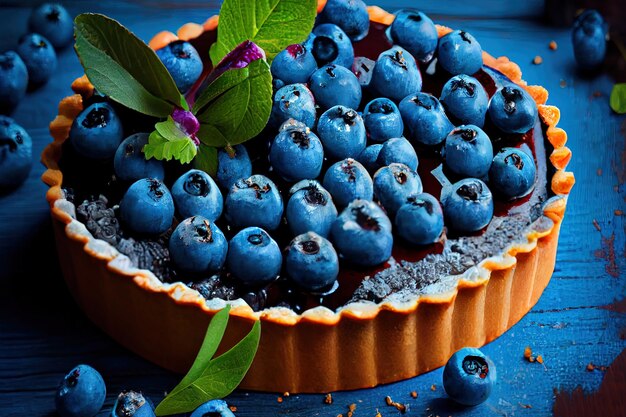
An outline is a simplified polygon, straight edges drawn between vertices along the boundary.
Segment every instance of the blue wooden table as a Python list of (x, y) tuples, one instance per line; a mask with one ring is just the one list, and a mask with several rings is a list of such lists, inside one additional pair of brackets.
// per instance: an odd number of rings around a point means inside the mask
[[(543, 84), (550, 92), (549, 103), (562, 108), (561, 126), (569, 133), (569, 143), (574, 155), (570, 167), (577, 177), (562, 229), (555, 273), (541, 300), (528, 315), (501, 337), (483, 349), (497, 365), (498, 384), (488, 402), (471, 410), (455, 407), (446, 397), (441, 384), (441, 368), (413, 379), (368, 390), (334, 393), (332, 406), (323, 403), (323, 395), (294, 395), (278, 400), (282, 393), (267, 394), (235, 392), (227, 400), (238, 408), (237, 416), (335, 416), (347, 413), (349, 404), (356, 404), (355, 416), (399, 416), (399, 411), (385, 404), (386, 395), (409, 406), (408, 415), (421, 416), (547, 416), (557, 410), (559, 415), (600, 415), (586, 410), (613, 410), (611, 416), (624, 415), (626, 360), (626, 250), (625, 246), (626, 154), (626, 118), (612, 113), (607, 102), (613, 82), (607, 74), (583, 78), (575, 69), (569, 30), (542, 25), (543, 2), (539, 0), (513, 3), (490, 0), (471, 1), (420, 2), (436, 22), (470, 31), (494, 56), (507, 55), (520, 65), (529, 84)], [(10, 195), (0, 196), (0, 416), (54, 416), (54, 390), (65, 372), (77, 363), (89, 363), (101, 371), (108, 385), (108, 397), (101, 415), (107, 415), (116, 394), (123, 389), (141, 390), (157, 403), (180, 379), (118, 346), (84, 317), (64, 287), (56, 256), (44, 186), (39, 178), (44, 168), (37, 163), (25, 184)], [(206, 17), (217, 12), (219, 5), (214, 1), (135, 1), (66, 1), (69, 12), (98, 11), (118, 19), (145, 40), (163, 28), (174, 30), (187, 21), (203, 22)], [(49, 85), (27, 95), (13, 116), (33, 137), (35, 159), (50, 140), (47, 126), (56, 114), (58, 100), (70, 93), (69, 83), (82, 72), (72, 49), (60, 53), (58, 69)], [(12, 49), (26, 28), (29, 1), (0, 1), (0, 50)], [(527, 345), (543, 357), (544, 363), (531, 363), (522, 356)], [(406, 0), (385, 0), (377, 3), (391, 10), (414, 2)], [(536, 54), (544, 58), (541, 65), (531, 64)], [(555, 52), (547, 47), (552, 39), (559, 45)]]

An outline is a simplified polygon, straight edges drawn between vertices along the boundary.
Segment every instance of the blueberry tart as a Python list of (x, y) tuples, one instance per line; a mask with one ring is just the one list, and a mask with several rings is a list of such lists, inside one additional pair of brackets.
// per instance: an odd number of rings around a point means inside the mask
[[(62, 100), (50, 130), (53, 139), (42, 155), (60, 261), (68, 287), (87, 316), (122, 345), (165, 368), (184, 373), (194, 359), (208, 323), (215, 312), (230, 303), (231, 319), (221, 349), (226, 349), (240, 339), (257, 319), (263, 324), (259, 350), (241, 388), (277, 392), (325, 392), (369, 387), (411, 377), (444, 365), (452, 353), (465, 346), (480, 347), (508, 330), (538, 301), (554, 270), (559, 230), (574, 177), (565, 169), (571, 157), (566, 133), (558, 127), (559, 109), (546, 104), (548, 92), (539, 85), (527, 85), (516, 63), (487, 54), (471, 34), (436, 25), (420, 11), (404, 10), (395, 15), (357, 1), (330, 0), (318, 3), (318, 26), (297, 44), (287, 46), (266, 69), (274, 75), (265, 114), (267, 126), (247, 142), (218, 148), (214, 155), (219, 166), (212, 176), (175, 161), (158, 160), (148, 151), (145, 134), (164, 123), (126, 108), (93, 86), (86, 74), (71, 84), (75, 94)], [(185, 97), (192, 102), (212, 77), (209, 49), (218, 40), (216, 16), (203, 25), (187, 24), (175, 34), (163, 31), (150, 40), (150, 59), (161, 57)], [(173, 112), (176, 128), (201, 150), (204, 126), (180, 108)], [(260, 60), (266, 60), (262, 50), (235, 50), (241, 60), (250, 51)], [(368, 12), (369, 20), (348, 18)]]

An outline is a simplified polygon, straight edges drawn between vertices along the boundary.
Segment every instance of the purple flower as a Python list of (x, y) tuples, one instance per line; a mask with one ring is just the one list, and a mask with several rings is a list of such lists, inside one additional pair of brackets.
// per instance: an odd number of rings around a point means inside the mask
[(259, 59), (265, 59), (266, 57), (264, 50), (250, 40), (246, 40), (240, 44), (222, 59), (213, 70), (209, 76), (208, 81), (210, 83), (228, 70), (233, 69), (238, 69), (246, 67), (252, 62)]
[(188, 136), (193, 140), (196, 145), (200, 145), (196, 135), (200, 127), (200, 123), (192, 112), (184, 110), (180, 108), (175, 108), (172, 114), (172, 118), (179, 129), (180, 129)]

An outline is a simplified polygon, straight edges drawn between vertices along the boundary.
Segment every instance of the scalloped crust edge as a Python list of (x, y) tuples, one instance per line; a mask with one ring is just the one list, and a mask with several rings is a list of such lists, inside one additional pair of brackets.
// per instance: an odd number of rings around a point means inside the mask
[[(522, 318), (537, 301), (550, 279), (554, 268), (560, 226), (567, 204), (567, 196), (575, 182), (573, 173), (564, 171), (572, 153), (565, 145), (567, 134), (556, 125), (560, 117), (559, 109), (545, 104), (549, 93), (541, 86), (529, 86), (522, 80), (520, 68), (505, 57), (495, 58), (483, 52), (484, 63), (500, 71), (529, 92), (537, 103), (541, 119), (547, 127), (546, 136), (555, 149), (548, 158), (556, 170), (550, 186), (556, 195), (545, 203), (542, 219), (552, 227), (538, 230), (530, 227), (525, 242), (510, 245), (500, 256), (488, 258), (459, 277), (443, 277), (457, 281), (452, 289), (443, 293), (417, 296), (411, 302), (387, 301), (377, 304), (363, 302), (346, 305), (336, 313), (324, 307), (310, 309), (299, 315), (287, 308), (272, 308), (256, 313), (242, 300), (232, 301), (229, 325), (219, 351), (226, 351), (248, 332), (254, 320), (261, 320), (263, 330), (260, 346), (251, 368), (240, 386), (245, 389), (280, 392), (326, 392), (370, 387), (412, 377), (443, 365), (454, 351), (464, 346), (481, 346), (499, 336)], [(84, 75), (71, 85), (76, 94), (60, 100), (58, 116), (49, 124), (53, 140), (42, 153), (42, 162), (47, 168), (41, 179), (50, 187), (46, 195), (50, 205), (60, 261), (68, 288), (89, 318), (122, 345), (164, 368), (181, 373), (186, 372), (195, 357), (210, 318), (227, 303), (218, 299), (207, 301), (200, 294), (181, 283), (163, 284), (151, 272), (134, 268), (129, 259), (105, 242), (94, 238), (76, 218), (74, 205), (66, 200), (61, 188), (63, 177), (58, 165), (62, 145), (68, 136), (73, 120), (83, 108), (82, 101), (93, 93), (93, 87)], [(197, 24), (182, 26), (178, 35), (160, 32), (149, 44), (157, 49), (160, 41), (187, 37), (186, 30), (197, 36), (202, 32)], [(368, 10), (373, 21), (389, 24), (393, 21), (393, 15), (371, 5)], [(201, 26), (204, 30), (211, 30), (217, 25), (218, 17), (212, 16)], [(449, 28), (438, 26), (439, 37), (449, 32)]]

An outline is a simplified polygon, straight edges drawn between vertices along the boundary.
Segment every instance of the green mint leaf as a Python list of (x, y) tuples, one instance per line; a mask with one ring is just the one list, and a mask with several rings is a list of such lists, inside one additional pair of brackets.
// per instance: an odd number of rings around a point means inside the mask
[(170, 392), (170, 396), (184, 389), (197, 379), (202, 376), (203, 372), (209, 364), (213, 356), (217, 350), (225, 332), (229, 317), (230, 305), (228, 305), (216, 313), (210, 322), (208, 327), (202, 344), (194, 362), (186, 375), (176, 387)]
[(247, 67), (227, 71), (210, 84), (202, 94), (202, 104), (193, 107), (198, 111), (196, 115), (201, 125), (197, 135), (201, 142), (207, 145), (215, 147), (222, 147), (239, 144), (244, 142), (260, 133), (266, 125), (270, 115), (272, 106), (272, 80), (268, 63), (260, 59), (250, 63)]
[(178, 90), (173, 79), (154, 51), (141, 40), (116, 21), (100, 14), (80, 14), (75, 20), (76, 52), (88, 78), (98, 91), (125, 106), (141, 113), (157, 117), (165, 117), (170, 114), (175, 106), (187, 109), (188, 107), (184, 98)]
[[(251, 330), (243, 339), (227, 352), (207, 362), (202, 350), (198, 353), (204, 357), (200, 363), (197, 358), (192, 367), (194, 371), (194, 377), (190, 378), (185, 377), (183, 381), (188, 380), (185, 385), (179, 384), (158, 406), (155, 411), (156, 415), (160, 416), (190, 412), (206, 401), (227, 396), (238, 386), (250, 367), (258, 347), (261, 329), (259, 320), (255, 322)], [(202, 365), (197, 368), (203, 371), (194, 370), (197, 362)], [(206, 338), (211, 337), (208, 330)]]
[(170, 115), (166, 121), (155, 123), (155, 130), (151, 133), (148, 140), (148, 144), (144, 146), (143, 151), (146, 159), (154, 158), (160, 160), (169, 160), (174, 159), (178, 160), (183, 164), (191, 162), (197, 154), (197, 148), (193, 140), (178, 128)]
[(612, 110), (619, 114), (626, 114), (626, 83), (620, 83), (614, 85), (610, 97), (610, 106)]
[(271, 0), (265, 1), (225, 0), (220, 10), (220, 18), (217, 41), (210, 50), (210, 56), (214, 66), (230, 51), (245, 40), (253, 41), (265, 51), (269, 62), (288, 45), (303, 42), (312, 30), (316, 15), (317, 5), (317, 0)]
[(194, 159), (193, 163), (195, 168), (203, 171), (214, 177), (215, 177), (217, 173), (218, 163), (217, 149), (213, 147), (201, 143), (199, 147), (198, 153)]

